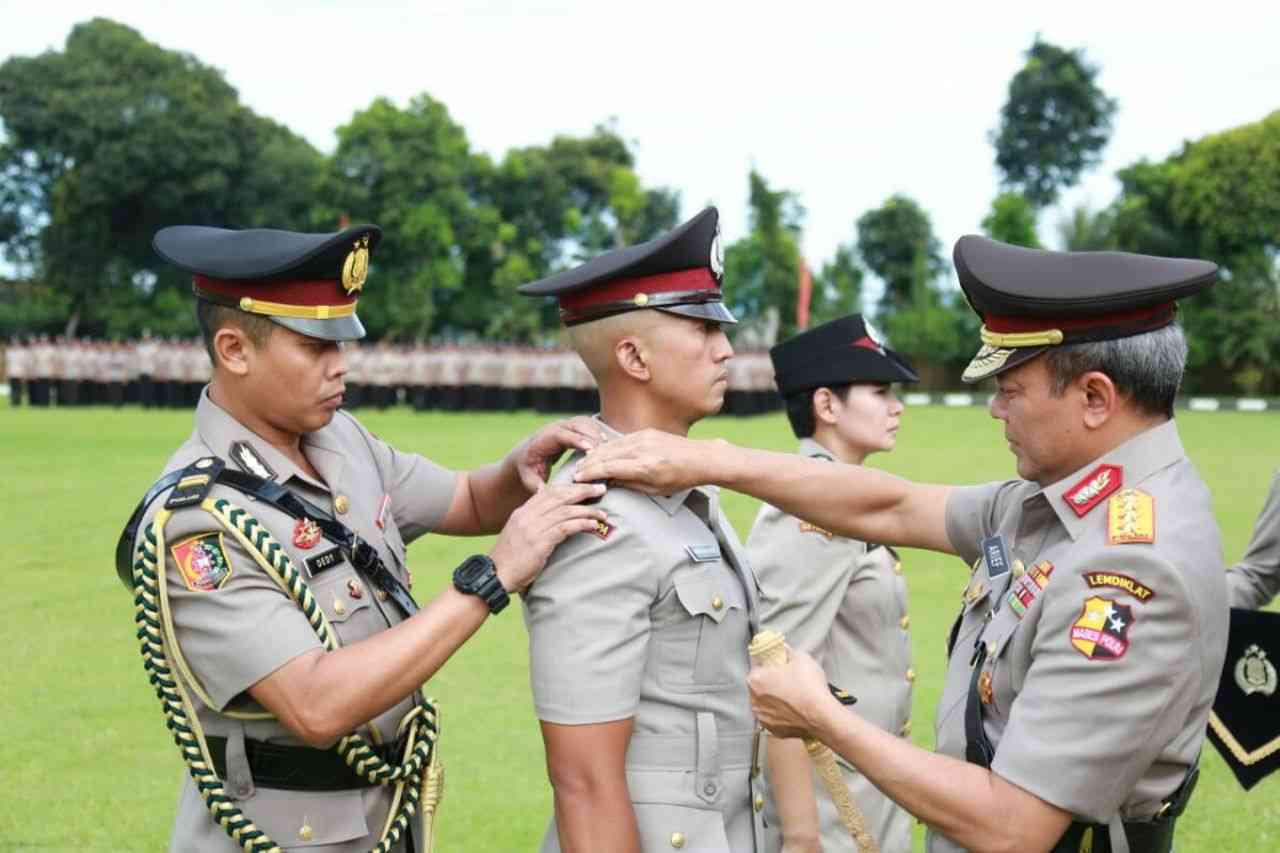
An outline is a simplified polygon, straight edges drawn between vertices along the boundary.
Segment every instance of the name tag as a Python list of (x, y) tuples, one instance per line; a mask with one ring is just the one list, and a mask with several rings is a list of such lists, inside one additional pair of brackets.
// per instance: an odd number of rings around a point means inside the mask
[(696, 563), (709, 562), (718, 562), (722, 556), (718, 545), (686, 545), (685, 550), (692, 561)]
[(314, 577), (339, 564), (343, 558), (341, 554), (340, 549), (336, 547), (306, 559), (305, 563), (310, 575)]
[(994, 579), (1008, 572), (1010, 568), (1008, 552), (1002, 536), (996, 535), (982, 540), (980, 546), (987, 564), (989, 577)]

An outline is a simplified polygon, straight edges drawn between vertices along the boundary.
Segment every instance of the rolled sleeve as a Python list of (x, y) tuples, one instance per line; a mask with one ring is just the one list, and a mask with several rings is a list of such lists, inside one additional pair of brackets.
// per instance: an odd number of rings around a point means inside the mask
[(639, 703), (651, 631), (650, 609), (657, 596), (657, 578), (651, 557), (632, 521), (616, 506), (602, 505), (614, 526), (606, 540), (588, 532), (573, 535), (556, 549), (543, 572), (523, 597), (525, 621), (529, 636), (530, 676), (535, 708), (540, 720), (561, 724), (587, 724), (625, 719), (634, 715)]
[[(1102, 823), (1109, 820), (1167, 745), (1176, 740), (1198, 695), (1198, 668), (1187, 663), (1199, 659), (1200, 634), (1188, 591), (1176, 569), (1153, 555), (1135, 552), (1121, 557), (1112, 551), (1083, 563), (1075, 574), (1055, 578), (1044, 595), (1044, 609), (1032, 647), (1032, 660), (995, 754), (991, 769), (1010, 782), (1067, 811)], [(1085, 570), (1101, 568), (1125, 573), (1157, 592), (1146, 603), (1117, 602), (1132, 605), (1126, 646), (1117, 657), (1088, 656), (1073, 645), (1071, 631), (1091, 596), (1111, 597), (1076, 580)]]
[(1025, 481), (1012, 480), (951, 489), (947, 500), (945, 518), (946, 531), (952, 547), (966, 563), (971, 564), (981, 556), (980, 542), (997, 528), (1000, 515), (1014, 497), (1015, 490)]

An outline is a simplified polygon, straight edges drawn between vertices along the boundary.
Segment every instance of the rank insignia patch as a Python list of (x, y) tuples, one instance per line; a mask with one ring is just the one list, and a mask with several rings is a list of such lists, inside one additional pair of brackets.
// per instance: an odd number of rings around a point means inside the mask
[(1043, 561), (1033, 566), (1017, 578), (1006, 599), (1009, 606), (1020, 620), (1039, 594), (1047, 585), (1054, 570), (1053, 564), (1048, 561)]
[(190, 538), (171, 547), (170, 551), (189, 590), (207, 592), (219, 589), (232, 574), (232, 569), (225, 552), (221, 533), (207, 533)]
[(607, 540), (612, 532), (613, 527), (606, 522), (597, 520), (594, 528), (590, 532), (602, 540)]
[(1108, 542), (1113, 545), (1139, 543), (1151, 543), (1155, 542), (1154, 527), (1154, 500), (1152, 496), (1138, 489), (1126, 489), (1114, 495), (1109, 502), (1108, 511)]
[(1063, 494), (1063, 499), (1078, 517), (1083, 517), (1114, 492), (1122, 486), (1123, 474), (1121, 466), (1105, 464), (1095, 469), (1074, 486)]
[(1084, 573), (1083, 578), (1090, 588), (1106, 587), (1123, 591), (1144, 603), (1156, 596), (1155, 592), (1145, 585), (1126, 575), (1113, 572), (1091, 571)]
[(828, 539), (832, 539), (835, 534), (818, 526), (805, 521), (799, 521), (799, 530), (804, 533), (816, 533), (823, 536)]
[(1132, 608), (1127, 605), (1120, 605), (1106, 598), (1091, 596), (1084, 601), (1081, 614), (1070, 628), (1070, 641), (1073, 647), (1088, 659), (1101, 661), (1114, 660), (1123, 656), (1130, 644), (1129, 635), (1133, 622)]
[(274, 481), (277, 477), (276, 473), (250, 443), (243, 441), (235, 441), (230, 448), (230, 454), (233, 461), (245, 472), (264, 479)]
[(302, 549), (311, 549), (322, 539), (322, 532), (315, 522), (309, 519), (297, 519), (294, 528), (292, 541), (295, 547)]

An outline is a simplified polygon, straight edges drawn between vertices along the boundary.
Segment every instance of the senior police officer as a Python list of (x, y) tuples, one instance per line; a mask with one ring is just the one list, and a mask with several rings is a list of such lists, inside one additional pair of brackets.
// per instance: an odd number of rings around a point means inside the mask
[[(609, 513), (609, 523), (564, 541), (524, 598), (530, 641), (531, 679), (556, 807), (542, 850), (658, 851), (683, 848), (714, 853), (760, 849), (762, 796), (751, 773), (754, 729), (745, 687), (750, 633), (756, 621), (756, 583), (733, 531), (720, 510), (716, 490), (683, 488), (652, 496), (617, 487), (598, 504)], [(712, 207), (654, 241), (603, 254), (580, 267), (521, 288), (528, 295), (557, 295), (569, 339), (600, 386), (601, 422), (612, 436), (650, 427), (683, 436), (695, 422), (721, 409), (727, 384), (725, 366), (733, 351), (721, 327), (735, 320), (721, 302), (718, 212)], [(569, 483), (574, 467), (569, 463), (556, 476)]]
[(1021, 479), (966, 488), (916, 484), (880, 472), (650, 433), (603, 445), (586, 458), (576, 475), (585, 480), (611, 479), (660, 492), (708, 481), (744, 491), (835, 533), (957, 554), (974, 567), (949, 644), (950, 665), (937, 717), (938, 755), (917, 748), (832, 704), (813, 659), (798, 652), (788, 666), (756, 669), (751, 678), (755, 711), (765, 725), (782, 734), (812, 733), (846, 758), (879, 788), (930, 826), (930, 850), (1170, 850), (1174, 821), (1188, 797), (1226, 643), (1227, 603), (1219, 537), (1206, 488), (1182, 449), (1171, 415), (1187, 349), (1175, 319), (1176, 301), (1213, 283), (1217, 270), (1211, 263), (1113, 253), (1061, 253), (1019, 248), (972, 236), (957, 241), (955, 262), (966, 297), (983, 320), (983, 347), (965, 372), (968, 380), (997, 377), (990, 413), (1002, 421)]
[[(857, 686), (859, 714), (884, 730), (909, 737), (913, 679), (906, 588), (901, 561), (891, 547), (844, 538), (766, 504), (760, 510), (747, 541), (748, 555), (761, 583), (762, 625), (786, 635), (792, 647), (813, 655), (836, 684)], [(859, 465), (869, 454), (893, 449), (903, 409), (890, 384), (919, 379), (907, 360), (887, 346), (859, 314), (827, 322), (776, 345), (770, 353), (778, 387), (802, 456)], [(854, 850), (853, 841), (827, 791), (816, 780), (812, 762), (800, 740), (770, 739), (767, 746), (768, 792), (765, 820), (768, 833), (781, 836), (787, 852)], [(883, 853), (908, 853), (911, 847), (911, 816), (845, 763), (840, 771)]]
[[(163, 258), (193, 275), (199, 321), (215, 372), (196, 409), (194, 433), (164, 467), (169, 472), (143, 501), (122, 538), (122, 572), (138, 596), (145, 659), (191, 773), (183, 789), (170, 847), (176, 851), (320, 847), (332, 851), (429, 850), (430, 832), (412, 816), (427, 814), (438, 789), (432, 744), (439, 725), (418, 690), (463, 642), (530, 580), (562, 537), (604, 524), (604, 512), (577, 503), (603, 489), (545, 488), (541, 481), (565, 446), (585, 447), (599, 432), (587, 422), (548, 426), (493, 466), (459, 473), (383, 443), (341, 409), (344, 368), (341, 342), (364, 335), (355, 308), (380, 231), (371, 225), (325, 234), (178, 226), (160, 230), (153, 245)], [(427, 533), (477, 534), (502, 531), (490, 554), (471, 557), (454, 573), (454, 584), (419, 611), (411, 596), (406, 544)]]

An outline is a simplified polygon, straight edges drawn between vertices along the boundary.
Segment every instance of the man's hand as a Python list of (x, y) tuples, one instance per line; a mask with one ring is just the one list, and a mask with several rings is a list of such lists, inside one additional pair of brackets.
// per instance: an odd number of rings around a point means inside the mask
[(705, 463), (709, 442), (699, 442), (654, 429), (645, 429), (600, 445), (588, 452), (576, 470), (575, 479), (580, 482), (597, 482), (608, 481), (650, 494), (671, 494), (683, 489), (707, 484), (699, 468), (699, 463)]
[(535, 493), (547, 480), (551, 470), (565, 451), (571, 449), (588, 451), (604, 442), (607, 438), (594, 419), (586, 416), (579, 416), (568, 420), (555, 422), (543, 428), (514, 449), (511, 454), (521, 481), (529, 493)]
[(581, 505), (582, 501), (603, 496), (606, 487), (595, 484), (575, 484), (549, 487), (539, 483), (537, 492), (511, 514), (490, 553), (500, 581), (509, 593), (523, 592), (542, 569), (554, 548), (572, 534), (595, 530), (600, 523), (607, 523), (607, 515), (595, 507)]
[(824, 715), (844, 708), (831, 694), (823, 671), (813, 658), (788, 648), (788, 663), (752, 667), (748, 680), (752, 711), (761, 724), (776, 736), (786, 738), (813, 737)]

